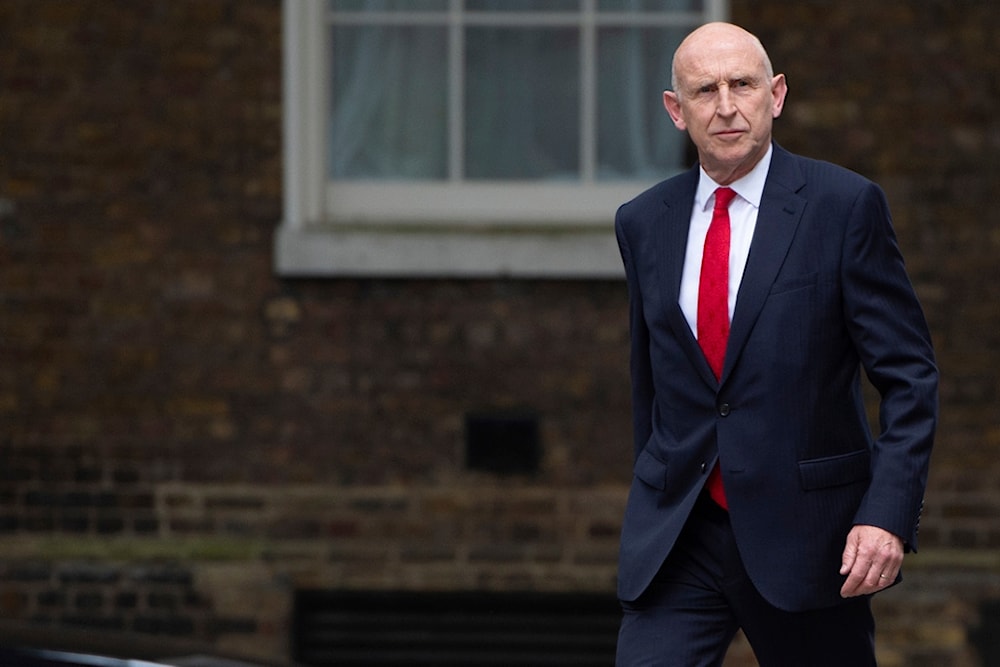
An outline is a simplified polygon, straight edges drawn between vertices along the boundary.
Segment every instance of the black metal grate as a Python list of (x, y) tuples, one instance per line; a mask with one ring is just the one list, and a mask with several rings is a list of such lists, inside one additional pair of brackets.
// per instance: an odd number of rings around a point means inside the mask
[(476, 413), (466, 415), (466, 465), (469, 469), (504, 475), (537, 473), (542, 456), (542, 451), (539, 432), (538, 416), (531, 412), (500, 412), (496, 413)]
[(981, 603), (980, 608), (980, 625), (969, 632), (969, 638), (978, 651), (983, 666), (988, 667), (1000, 665), (1000, 600), (988, 600)]
[(613, 596), (592, 594), (369, 592), (301, 591), (296, 594), (293, 628), (293, 658), (300, 664), (316, 667), (443, 667), (450, 666), (473, 667), (610, 667), (613, 663), (621, 609)]

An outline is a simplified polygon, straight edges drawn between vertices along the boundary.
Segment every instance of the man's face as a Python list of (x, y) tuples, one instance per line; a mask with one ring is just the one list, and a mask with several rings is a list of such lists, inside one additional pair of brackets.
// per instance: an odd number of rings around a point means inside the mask
[(783, 75), (769, 77), (762, 51), (745, 32), (733, 26), (718, 25), (704, 27), (687, 38), (678, 51), (675, 62), (677, 90), (664, 92), (664, 103), (676, 127), (687, 131), (698, 150), (701, 165), (716, 182), (725, 185), (749, 173), (766, 152), (770, 143), (773, 119), (780, 115), (787, 89)]

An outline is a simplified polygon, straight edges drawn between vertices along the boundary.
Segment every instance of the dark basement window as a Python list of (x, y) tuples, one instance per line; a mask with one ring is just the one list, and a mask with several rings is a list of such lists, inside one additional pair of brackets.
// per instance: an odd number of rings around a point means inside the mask
[(312, 667), (554, 667), (609, 667), (613, 666), (621, 610), (614, 594), (468, 591), (454, 592), (300, 590), (295, 593), (292, 635), (292, 653), (296, 664)]

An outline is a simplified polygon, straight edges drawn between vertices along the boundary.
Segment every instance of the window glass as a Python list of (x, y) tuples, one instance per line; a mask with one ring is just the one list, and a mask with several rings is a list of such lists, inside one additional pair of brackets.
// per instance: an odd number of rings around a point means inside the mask
[(700, 12), (704, 10), (704, 0), (599, 0), (599, 11), (696, 11)]
[(405, 11), (409, 12), (430, 11), (443, 11), (448, 9), (449, 0), (329, 0), (329, 8), (334, 11)]
[(335, 179), (377, 178), (440, 179), (447, 175), (447, 30), (442, 27), (387, 26), (335, 26), (332, 30), (331, 103), (329, 161), (331, 176)]
[(579, 125), (580, 87), (578, 50), (579, 35), (576, 29), (542, 29), (470, 28), (467, 32), (466, 61), (466, 177), (472, 179), (577, 179), (579, 174)]
[(672, 124), (663, 106), (662, 91), (669, 88), (672, 54), (675, 47), (685, 34), (685, 29), (659, 28), (608, 28), (599, 30), (598, 39), (599, 94), (598, 113), (598, 179), (655, 179), (679, 165), (684, 149), (684, 137)]
[(473, 11), (496, 11), (519, 12), (542, 11), (577, 11), (580, 4), (579, 0), (466, 0), (466, 9)]
[(573, 182), (655, 180), (683, 165), (684, 137), (676, 131), (662, 106), (662, 91), (670, 86), (670, 57), (684, 35), (705, 17), (703, 0), (599, 0), (595, 3), (566, 0), (328, 0), (330, 102), (326, 146), (330, 180), (450, 181), (528, 180)]

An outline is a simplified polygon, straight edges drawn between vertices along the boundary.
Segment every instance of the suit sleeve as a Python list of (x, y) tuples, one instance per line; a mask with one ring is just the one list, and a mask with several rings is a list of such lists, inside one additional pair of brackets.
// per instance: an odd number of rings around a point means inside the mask
[(938, 412), (937, 396), (938, 374), (927, 324), (906, 272), (893, 229), (885, 195), (877, 185), (869, 182), (855, 202), (846, 231), (842, 269), (845, 316), (867, 376), (880, 395), (879, 431), (873, 447), (871, 484), (855, 518), (855, 523), (879, 526), (901, 537), (909, 549), (916, 550), (917, 534)]
[(634, 258), (626, 230), (624, 206), (616, 214), (615, 231), (625, 270), (629, 302), (631, 398), (632, 402), (634, 458), (638, 458), (652, 432), (652, 414), (654, 394), (649, 349), (649, 335), (643, 310), (643, 301)]

